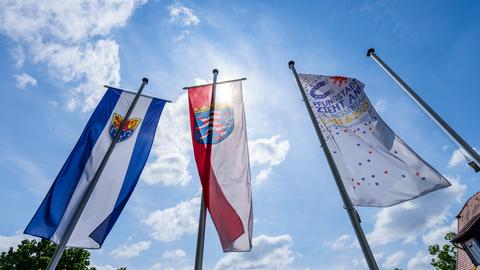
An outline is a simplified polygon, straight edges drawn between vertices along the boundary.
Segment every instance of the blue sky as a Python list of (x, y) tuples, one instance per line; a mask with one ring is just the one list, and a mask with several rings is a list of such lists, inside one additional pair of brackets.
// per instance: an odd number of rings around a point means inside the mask
[(220, 80), (248, 77), (244, 84), (244, 96), (252, 163), (254, 212), (254, 247), (252, 253), (224, 254), (210, 219), (207, 224), (204, 269), (366, 269), (361, 253), (305, 108), (287, 65), (288, 60), (295, 60), (298, 72), (355, 77), (366, 84), (366, 92), (386, 123), (421, 156), (452, 181), (452, 187), (391, 208), (359, 208), (363, 226), (381, 269), (430, 269), (427, 246), (441, 240), (444, 233), (456, 228), (455, 216), (468, 197), (475, 193), (478, 178), (455, 151), (452, 144), (366, 54), (368, 48), (375, 47), (378, 54), (474, 147), (480, 148), (480, 136), (475, 118), (480, 97), (477, 84), (480, 34), (480, 3), (448, 1), (178, 1), (115, 0), (110, 2), (79, 0), (71, 3), (43, 1), (8, 1), (0, 4), (0, 112), (5, 118), (0, 143), (3, 154), (0, 158), (0, 199), (2, 219), (0, 226), (0, 249), (4, 250), (25, 237), (21, 233), (34, 213), (79, 136), (106, 84), (136, 90), (145, 75), (151, 80), (144, 93), (172, 100), (162, 115), (153, 149), (143, 175), (127, 207), (101, 249), (92, 252), (92, 263), (102, 269), (123, 266), (133, 269), (191, 269), (194, 258), (200, 188), (190, 143), (186, 97), (182, 87), (211, 80), (211, 70), (218, 67)]

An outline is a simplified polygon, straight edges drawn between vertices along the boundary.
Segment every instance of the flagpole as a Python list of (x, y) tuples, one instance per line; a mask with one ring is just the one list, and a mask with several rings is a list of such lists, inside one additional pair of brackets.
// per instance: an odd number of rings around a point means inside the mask
[(66, 226), (65, 232), (60, 240), (58, 245), (47, 267), (47, 270), (55, 270), (56, 267), (61, 257), (72, 234), (76, 225), (78, 222), (85, 208), (90, 197), (93, 192), (98, 181), (105, 167), (122, 132), (140, 96), (143, 89), (148, 82), (148, 78), (143, 78), (142, 83), (131, 104), (125, 116), (119, 129), (115, 135), (100, 164), (90, 183), (80, 201), (78, 207), (74, 211), (72, 217)]
[[(196, 251), (195, 264), (194, 270), (202, 270), (203, 262), (204, 245), (205, 233), (206, 213), (205, 198), (205, 193), (202, 187), (201, 203), (199, 220)], [(210, 110), (209, 125), (207, 131), (207, 143), (206, 145), (207, 151), (207, 155), (206, 160), (209, 161), (211, 160), (212, 143), (213, 135), (213, 130), (215, 103), (216, 88), (217, 82), (218, 70), (213, 68), (213, 79)], [(207, 182), (210, 177), (210, 168), (206, 168), (208, 177), (206, 178)], [(209, 166), (207, 162), (204, 166)], [(210, 136), (208, 132), (211, 131)]]
[(371, 57), (398, 85), (413, 99), (430, 118), (446, 132), (448, 136), (454, 140), (459, 146), (463, 148), (474, 161), (470, 162), (469, 164), (476, 172), (480, 171), (480, 156), (463, 138), (440, 117), (422, 98), (417, 95), (415, 91), (406, 84), (396, 73), (375, 54), (375, 50), (372, 48), (370, 48), (367, 53), (367, 57)]
[(308, 100), (295, 68), (295, 62), (291, 60), (288, 64), (293, 74), (312, 122), (320, 142), (333, 176), (346, 210), (353, 227), (368, 266), (370, 270), (377, 270), (379, 269), (364, 233), (360, 224), (361, 223), (360, 218), (349, 197), (343, 184), (340, 174), (324, 138), (318, 125), (313, 110), (309, 104)]
[(206, 212), (204, 194), (202, 190), (201, 199), (201, 204), (200, 208), (199, 221), (197, 239), (196, 255), (195, 260), (195, 265), (194, 269), (197, 270), (201, 270), (202, 268), (203, 262), (204, 240), (205, 236), (206, 214)]

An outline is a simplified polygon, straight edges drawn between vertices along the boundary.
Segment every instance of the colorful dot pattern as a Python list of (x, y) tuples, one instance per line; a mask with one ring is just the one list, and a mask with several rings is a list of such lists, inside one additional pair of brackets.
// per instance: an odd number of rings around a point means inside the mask
[[(394, 133), (383, 121), (365, 96), (363, 103), (354, 104), (346, 109), (347, 112), (355, 111), (355, 105), (368, 103), (368, 109), (353, 121), (347, 124), (343, 123), (339, 124), (328, 118), (328, 114), (317, 112), (316, 119), (342, 177), (353, 203), (358, 205), (385, 206), (408, 200), (426, 193), (425, 191), (439, 185), (447, 186), (448, 182), (420, 158), (400, 139)], [(315, 99), (307, 94), (314, 90), (317, 96), (323, 96), (328, 92), (327, 97), (337, 101), (342, 89), (354, 79), (346, 78), (342, 80), (335, 77), (312, 75), (300, 75), (301, 80), (311, 106)], [(330, 90), (314, 89), (321, 82), (325, 82), (323, 87)], [(333, 102), (324, 102), (336, 106)]]

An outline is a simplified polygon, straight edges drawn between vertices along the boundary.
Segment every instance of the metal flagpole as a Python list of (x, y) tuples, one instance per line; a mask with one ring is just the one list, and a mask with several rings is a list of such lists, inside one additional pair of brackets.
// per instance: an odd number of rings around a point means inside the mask
[(201, 200), (201, 204), (199, 217), (199, 221), (197, 239), (196, 255), (195, 260), (195, 265), (194, 269), (196, 270), (200, 270), (202, 269), (203, 261), (204, 241), (205, 235), (206, 215), (206, 211), (204, 195), (203, 191), (202, 190)]
[(348, 195), (344, 186), (339, 172), (321, 131), (317, 123), (315, 115), (308, 101), (302, 85), (298, 77), (295, 67), (295, 62), (291, 60), (288, 64), (293, 74), (299, 89), (315, 130), (319, 139), (326, 158), (334, 178), (336, 184), (344, 204), (344, 208), (346, 209), (351, 222), (360, 245), (366, 261), (370, 270), (377, 270), (379, 269), (364, 233), (360, 225), (361, 221), (358, 213), (354, 207)]
[(108, 161), (119, 138), (140, 96), (143, 89), (148, 82), (148, 78), (143, 78), (142, 83), (138, 91), (135, 96), (133, 101), (128, 110), (124, 118), (120, 127), (112, 141), (100, 164), (85, 193), (81, 199), (77, 208), (76, 208), (70, 221), (67, 225), (64, 233), (55, 251), (51, 260), (47, 267), (47, 270), (55, 270), (56, 267), (63, 253), (76, 225), (79, 220), (82, 213), (85, 208), (90, 197), (93, 192), (96, 185)]
[(441, 118), (425, 101), (416, 94), (414, 90), (407, 85), (398, 75), (375, 54), (375, 50), (372, 48), (370, 48), (367, 53), (367, 57), (371, 57), (399, 86), (413, 99), (430, 118), (446, 132), (448, 136), (456, 142), (459, 146), (463, 148), (474, 161), (468, 163), (476, 172), (480, 171), (480, 156), (464, 139)]
[[(204, 245), (205, 233), (206, 214), (205, 199), (205, 192), (202, 191), (201, 205), (200, 210), (199, 222), (197, 238), (196, 254), (195, 261), (195, 265), (194, 270), (202, 270), (203, 262)], [(213, 81), (212, 88), (209, 124), (207, 131), (207, 144), (206, 145), (207, 151), (207, 155), (206, 159), (207, 161), (211, 160), (212, 143), (213, 135), (213, 130), (215, 103), (216, 87), (217, 83), (218, 69), (213, 69)], [(208, 172), (210, 173), (210, 168), (206, 168)], [(208, 173), (207, 180), (211, 174)], [(209, 165), (206, 162), (205, 166)], [(208, 132), (211, 131), (210, 136)]]

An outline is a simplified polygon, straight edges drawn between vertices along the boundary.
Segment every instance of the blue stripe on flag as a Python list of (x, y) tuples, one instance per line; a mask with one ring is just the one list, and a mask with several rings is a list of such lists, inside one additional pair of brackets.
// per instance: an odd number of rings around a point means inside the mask
[(148, 158), (153, 142), (158, 122), (166, 101), (154, 98), (151, 103), (146, 113), (140, 130), (137, 137), (129, 166), (127, 170), (125, 178), (114, 208), (111, 214), (91, 233), (90, 237), (97, 242), (101, 246), (117, 220), (130, 197), (137, 183)]
[(47, 194), (34, 216), (26, 228), (24, 233), (48, 239), (51, 239), (60, 223), (65, 211), (76, 188), (80, 178), (83, 173), (86, 164), (90, 157), (94, 145), (104, 129), (121, 94), (121, 91), (114, 89), (108, 89), (99, 104), (94, 111), (80, 137), (74, 148), (66, 161)]

